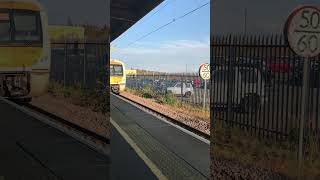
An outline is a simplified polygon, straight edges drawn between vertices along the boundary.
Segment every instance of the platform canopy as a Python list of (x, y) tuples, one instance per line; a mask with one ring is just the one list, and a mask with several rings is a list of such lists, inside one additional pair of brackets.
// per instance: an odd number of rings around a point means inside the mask
[(111, 0), (110, 9), (110, 14), (111, 14), (110, 18), (111, 34), (110, 38), (111, 42), (118, 37), (132, 26), (152, 10), (162, 2), (164, 1), (162, 0)]

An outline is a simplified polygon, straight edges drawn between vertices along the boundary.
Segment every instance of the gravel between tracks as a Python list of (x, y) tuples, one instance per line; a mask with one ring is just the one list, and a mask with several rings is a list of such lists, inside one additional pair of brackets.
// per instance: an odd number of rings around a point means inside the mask
[(95, 112), (87, 108), (76, 105), (73, 104), (66, 99), (60, 96), (54, 96), (50, 94), (47, 94), (40, 97), (33, 98), (31, 104), (62, 118), (67, 120), (80, 126), (88, 129), (107, 138), (110, 138), (110, 122), (107, 114), (104, 114), (99, 112)]
[(212, 179), (217, 180), (290, 180), (290, 178), (284, 176), (270, 171), (257, 168), (253, 166), (245, 166), (235, 161), (224, 159), (220, 159), (216, 158), (216, 159), (211, 158), (211, 167)]
[(167, 116), (168, 116), (189, 126), (196, 129), (209, 135), (210, 133), (210, 119), (206, 119), (199, 117), (193, 115), (180, 109), (172, 107), (172, 106), (160, 104), (151, 99), (148, 99), (137, 96), (127, 92), (122, 92), (121, 95), (135, 102), (139, 103)]

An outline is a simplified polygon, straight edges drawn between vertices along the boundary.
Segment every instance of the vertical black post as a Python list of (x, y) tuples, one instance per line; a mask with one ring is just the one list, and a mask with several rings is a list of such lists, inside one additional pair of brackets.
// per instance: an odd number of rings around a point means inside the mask
[(84, 50), (83, 57), (84, 55), (83, 60), (83, 87), (86, 87), (86, 65), (87, 59), (86, 48), (86, 44), (84, 41)]
[(299, 174), (299, 180), (303, 175), (302, 176), (303, 154), (303, 149), (305, 133), (304, 131), (305, 129), (305, 122), (309, 120), (309, 105), (310, 85), (310, 59), (305, 57), (304, 62), (303, 81), (302, 93), (301, 112), (300, 122), (299, 129), (300, 127), (299, 136), (299, 147), (298, 152), (299, 170), (298, 168)]
[(227, 115), (227, 119), (226, 128), (227, 136), (228, 140), (231, 135), (230, 125), (233, 120), (233, 101), (234, 83), (234, 70), (235, 52), (234, 53), (235, 48), (233, 42), (232, 40), (231, 42), (231, 38), (230, 36), (230, 40), (229, 57), (230, 57), (228, 61), (228, 76), (227, 95), (227, 108), (228, 106)]
[(65, 42), (65, 46), (64, 51), (65, 49), (64, 65), (63, 78), (63, 82), (65, 88), (66, 85), (66, 75), (67, 63), (68, 57), (67, 59), (68, 53), (68, 45), (66, 41)]

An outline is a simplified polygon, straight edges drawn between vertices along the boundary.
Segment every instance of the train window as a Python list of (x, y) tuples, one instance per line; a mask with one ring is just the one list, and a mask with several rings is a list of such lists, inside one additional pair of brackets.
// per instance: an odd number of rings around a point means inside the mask
[(39, 13), (25, 13), (15, 12), (14, 15), (14, 20), (15, 30), (14, 37), (15, 35), (15, 40), (20, 41), (40, 41), (41, 39), (41, 25), (40, 20)]
[(10, 39), (11, 26), (10, 25), (10, 18), (9, 13), (0, 13), (0, 41), (9, 41)]
[(123, 69), (121, 65), (110, 65), (110, 74), (113, 75), (118, 75), (122, 76), (123, 74)]

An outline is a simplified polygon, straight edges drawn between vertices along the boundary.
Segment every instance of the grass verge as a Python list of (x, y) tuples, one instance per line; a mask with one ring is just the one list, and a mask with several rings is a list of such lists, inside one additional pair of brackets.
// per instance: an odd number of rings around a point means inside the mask
[(153, 88), (152, 86), (145, 86), (144, 88), (138, 89), (134, 89), (126, 88), (126, 92), (148, 99), (152, 99), (159, 104), (168, 105), (170, 106), (179, 112), (179, 111), (186, 112), (191, 115), (193, 116), (200, 117), (205, 120), (210, 121), (210, 110), (208, 106), (204, 111), (202, 106), (201, 105), (193, 104), (185, 102), (181, 102), (180, 98), (175, 96), (174, 94), (169, 92), (164, 94), (156, 92)]
[[(267, 140), (254, 137), (247, 133), (243, 130), (235, 127), (230, 127), (228, 131), (222, 127), (222, 121), (217, 120), (214, 127), (214, 130), (211, 131), (213, 135), (212, 138), (211, 153), (214, 157), (238, 161), (245, 166), (246, 165), (268, 170), (284, 175), (295, 180), (298, 176), (298, 169), (297, 152), (298, 146), (296, 137), (292, 137), (287, 141), (280, 141), (276, 143), (271, 139)], [(313, 135), (306, 139), (303, 167), (303, 176), (307, 179), (320, 179), (320, 151), (319, 140)]]
[(105, 92), (99, 89), (91, 90), (82, 88), (80, 85), (70, 86), (63, 86), (62, 84), (52, 81), (51, 81), (49, 85), (49, 89), (48, 91), (50, 95), (57, 97), (62, 97), (69, 101), (71, 103), (79, 106), (88, 108), (95, 112), (99, 112), (104, 113), (108, 112), (109, 104), (107, 103), (109, 98), (109, 92)]

